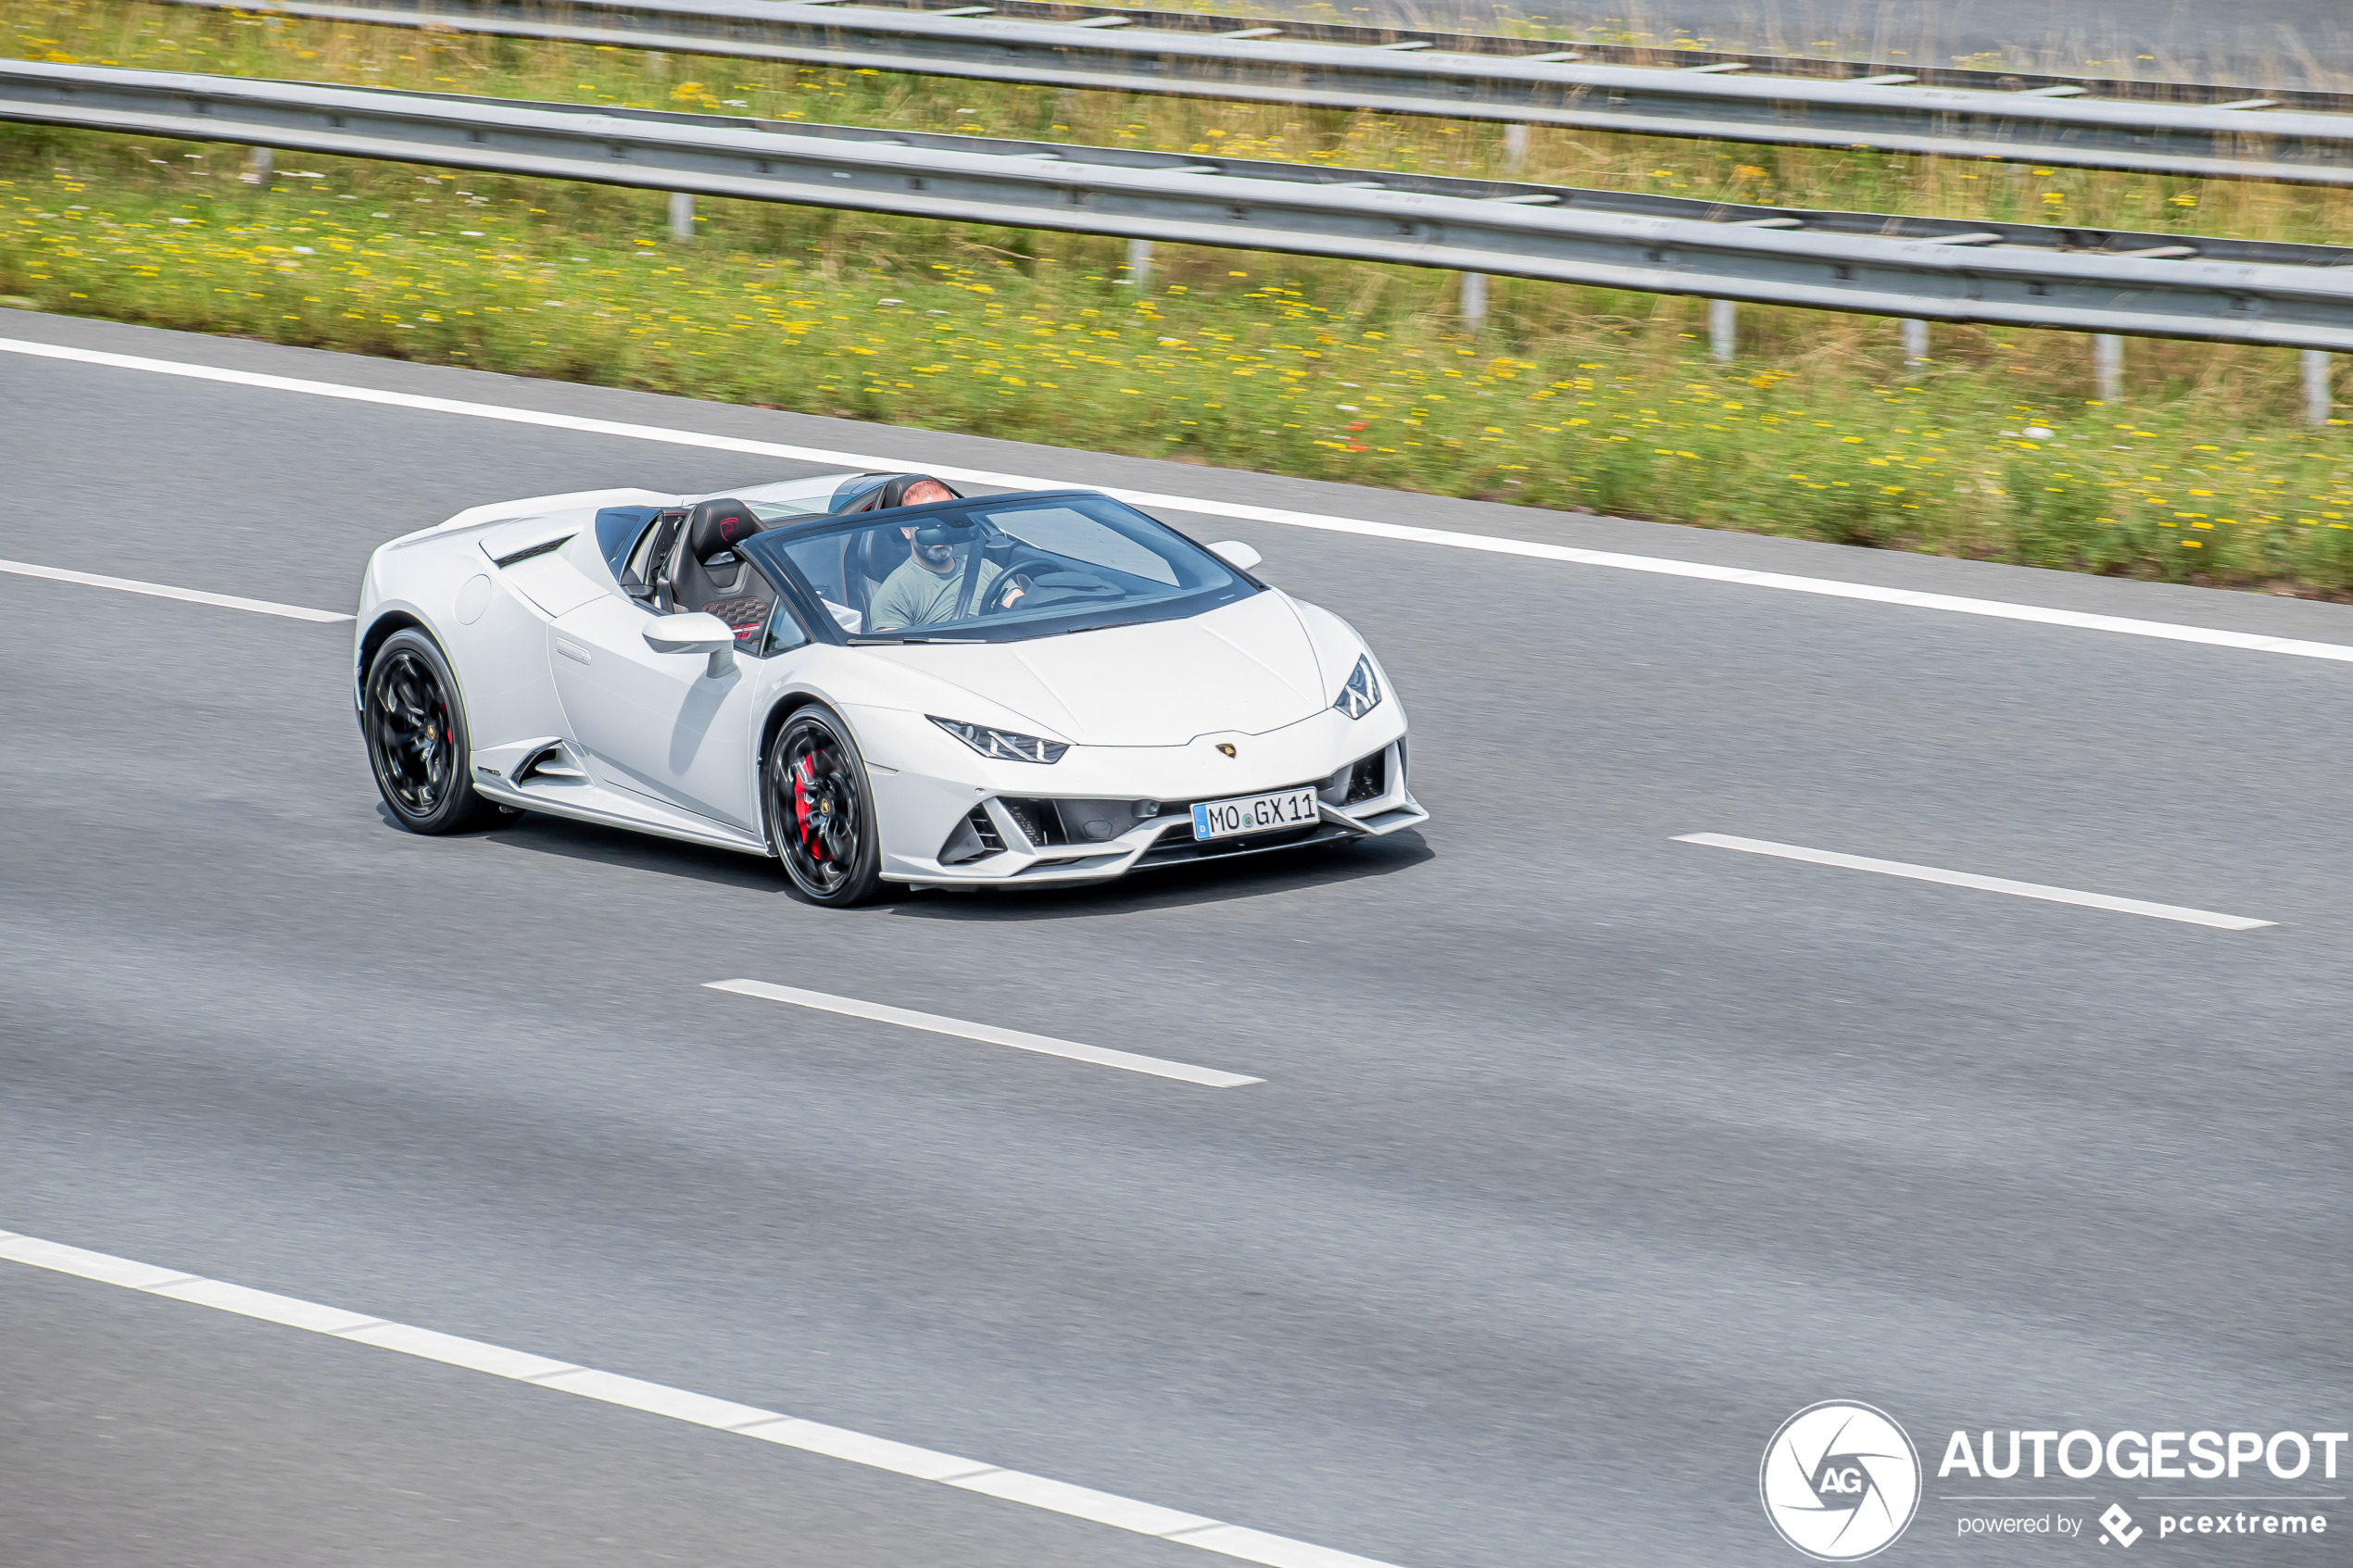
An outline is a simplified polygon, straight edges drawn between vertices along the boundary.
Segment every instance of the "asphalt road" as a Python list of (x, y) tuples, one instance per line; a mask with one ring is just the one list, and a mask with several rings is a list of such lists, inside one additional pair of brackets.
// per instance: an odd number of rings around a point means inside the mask
[[(809, 909), (760, 861), (538, 818), (465, 840), (407, 836), (379, 809), (348, 705), (347, 630), (0, 574), (0, 1226), (922, 1444), (1416, 1568), (1800, 1562), (1768, 1533), (1755, 1493), (1765, 1440), (1802, 1405), (1853, 1397), (1894, 1412), (1930, 1462), (1929, 1501), (1890, 1562), (2037, 1562), (2092, 1543), (1963, 1541), (1931, 1472), (1952, 1428), (2343, 1430), (2353, 1412), (2347, 1039), (2353, 848), (2344, 826), (2345, 664), (1179, 515), (1178, 525), (1257, 545), (1270, 578), (1349, 617), (1376, 643), (1410, 709), (1426, 831), (1352, 851), (1027, 898), (934, 896), (849, 914)], [(93, 1283), (0, 1263), (0, 1559), (13, 1564), (968, 1564), (1102, 1568), (1212, 1562), (1190, 1549)], [(337, 609), (375, 543), (481, 500), (612, 483), (707, 491), (786, 474), (793, 465), (0, 354), (0, 557)], [(0, 312), (2, 336), (1220, 498), (2353, 644), (2353, 609), (1567, 517)], [(1218, 1091), (704, 990), (742, 975), (1261, 1075)], [(2259, 917), (2279, 924), (2234, 933), (1674, 843), (1720, 832)], [(2174, 1562), (2341, 1562), (2352, 1510), (2328, 1541), (2165, 1544)], [(2103, 1480), (2079, 1491), (2136, 1509), (2145, 1484)]]

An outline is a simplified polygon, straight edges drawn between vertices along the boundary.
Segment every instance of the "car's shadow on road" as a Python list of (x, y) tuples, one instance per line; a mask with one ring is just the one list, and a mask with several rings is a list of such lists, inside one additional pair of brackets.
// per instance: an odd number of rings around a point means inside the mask
[(475, 835), (499, 847), (635, 872), (645, 872), (724, 885), (742, 892), (793, 897), (781, 868), (772, 859), (538, 812), (530, 812)]
[[(1113, 883), (1078, 887), (985, 889), (974, 892), (920, 892), (861, 912), (894, 918), (964, 922), (1071, 920), (1225, 902), (1361, 881), (1411, 869), (1437, 858), (1418, 832), (1411, 830), (1382, 838), (1262, 855), (1226, 862), (1142, 872)], [(782, 870), (773, 860), (533, 812), (484, 835), (499, 848), (708, 883), (798, 902)], [(379, 809), (389, 826), (396, 826), (387, 809)]]

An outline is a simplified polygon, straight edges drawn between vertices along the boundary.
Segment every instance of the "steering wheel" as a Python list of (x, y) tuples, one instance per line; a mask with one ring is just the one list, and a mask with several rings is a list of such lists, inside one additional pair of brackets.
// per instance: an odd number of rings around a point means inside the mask
[(985, 615), (1000, 613), (1014, 607), (1005, 598), (1009, 590), (1018, 588), (1025, 596), (1034, 588), (1037, 575), (1062, 569), (1059, 564), (1049, 558), (1034, 553), (1012, 556), (991, 582), (986, 593), (986, 602), (978, 613)]

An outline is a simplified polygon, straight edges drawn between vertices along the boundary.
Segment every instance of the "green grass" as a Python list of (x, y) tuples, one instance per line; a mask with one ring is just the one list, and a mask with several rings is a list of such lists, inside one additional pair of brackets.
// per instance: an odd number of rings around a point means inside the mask
[[(1387, 486), (2095, 571), (2353, 597), (2353, 464), (2343, 427), (2309, 433), (2292, 422), (2294, 356), (2278, 351), (2138, 341), (2125, 403), (2087, 403), (2088, 345), (2068, 335), (1940, 327), (1931, 367), (1906, 374), (1891, 320), (1746, 309), (1740, 364), (1705, 360), (1698, 303), (1498, 279), (1489, 330), (1473, 337), (1454, 320), (1449, 277), (1421, 270), (1164, 247), (1150, 289), (1122, 286), (1117, 242), (706, 200), (696, 245), (663, 245), (661, 194), (284, 156), (268, 189), (241, 182), (241, 150), (12, 127), (0, 133), (0, 292), (49, 309), (521, 373)], [(1477, 168), (1485, 132), (1434, 121), (1319, 122), (1243, 106), (1131, 105), (1136, 138), (1160, 145), (1231, 144), (1254, 119), (1259, 144), (1365, 163), (1375, 132), (1390, 156)], [(160, 6), (20, 7), (19, 53), (111, 34), (197, 69), (283, 67), (308, 33)], [(1000, 88), (985, 116), (973, 85), (783, 70), (807, 118), (1022, 132), (1084, 122), (1088, 104)], [(520, 62), (457, 85), (547, 95), (540, 50), (344, 28), (315, 41), (350, 51), (311, 75), (356, 72), (370, 48), (435, 86), (475, 56)], [(2310, 193), (2140, 182), (2174, 212), (2212, 219), (2217, 202), (2305, 238), (2342, 221), (2343, 202)], [(766, 92), (732, 63), (676, 60), (663, 102)], [(1826, 156), (1789, 163), (1817, 182), (1928, 179), (1928, 164)], [(1714, 151), (1653, 142), (1695, 181)], [(643, 56), (585, 50), (614, 78), (651, 69)], [(1973, 178), (2016, 201), (2018, 179), (1979, 168)], [(1227, 123), (1155, 121), (1195, 112)]]

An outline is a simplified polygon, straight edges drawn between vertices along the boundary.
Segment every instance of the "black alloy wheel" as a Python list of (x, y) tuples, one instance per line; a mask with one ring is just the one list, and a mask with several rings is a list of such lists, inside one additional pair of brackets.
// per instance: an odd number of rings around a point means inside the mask
[(799, 892), (811, 902), (831, 909), (866, 902), (893, 889), (880, 879), (877, 821), (863, 761), (845, 723), (828, 709), (814, 705), (795, 710), (779, 732), (762, 766), (763, 790), (771, 844)]
[(470, 743), (457, 683), (438, 647), (421, 632), (407, 628), (386, 640), (371, 663), (364, 686), (361, 722), (375, 779), (396, 821), (409, 831), (428, 834), (449, 834), (483, 825), (496, 817), (498, 809), (473, 789), (469, 771)]

